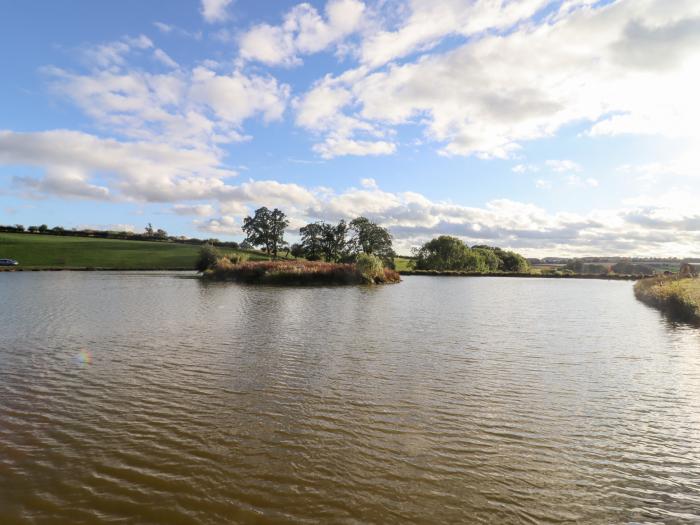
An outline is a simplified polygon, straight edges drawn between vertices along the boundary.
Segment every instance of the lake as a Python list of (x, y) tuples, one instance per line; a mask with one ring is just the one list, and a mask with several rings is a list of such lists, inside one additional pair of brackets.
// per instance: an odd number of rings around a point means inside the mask
[(286, 523), (400, 523), (411, 522), (556, 523), (697, 522), (700, 518), (700, 330), (668, 322), (661, 314), (636, 301), (629, 282), (500, 278), (406, 277), (401, 284), (379, 287), (280, 288), (201, 282), (190, 275), (167, 273), (0, 273), (0, 519), (1, 523), (186, 523), (263, 522)]

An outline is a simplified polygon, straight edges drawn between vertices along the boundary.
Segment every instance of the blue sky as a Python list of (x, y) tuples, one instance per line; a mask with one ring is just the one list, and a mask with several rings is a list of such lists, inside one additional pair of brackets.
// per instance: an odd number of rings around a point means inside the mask
[(141, 230), (149, 222), (176, 235), (240, 239), (242, 218), (260, 205), (281, 207), (291, 217), (290, 240), (305, 222), (367, 216), (391, 229), (401, 253), (443, 232), (472, 243), (487, 243), (516, 249), (528, 255), (700, 255), (699, 137), (694, 125), (700, 117), (700, 4), (681, 0), (528, 0), (498, 2), (474, 0), (335, 0), (312, 2), (227, 0), (25, 2), (0, 1), (0, 222)]

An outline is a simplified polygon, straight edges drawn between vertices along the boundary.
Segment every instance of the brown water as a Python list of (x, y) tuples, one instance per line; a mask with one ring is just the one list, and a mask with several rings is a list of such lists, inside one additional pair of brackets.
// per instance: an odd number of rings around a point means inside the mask
[(0, 523), (146, 523), (303, 522), (388, 523), (421, 522), (557, 523), (700, 522), (700, 330), (670, 324), (658, 313), (635, 301), (628, 282), (408, 277), (400, 285), (371, 288), (272, 288), (204, 283), (170, 274), (67, 273), (0, 274), (0, 296), (4, 305), (0, 327)]

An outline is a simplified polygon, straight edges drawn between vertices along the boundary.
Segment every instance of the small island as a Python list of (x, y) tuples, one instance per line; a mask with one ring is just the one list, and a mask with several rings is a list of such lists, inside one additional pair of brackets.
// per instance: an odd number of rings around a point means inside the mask
[[(278, 209), (271, 210), (263, 207), (256, 210), (254, 215), (245, 218), (243, 228), (248, 243), (253, 246), (261, 246), (271, 259), (266, 261), (250, 261), (246, 255), (237, 252), (223, 253), (213, 245), (207, 244), (201, 248), (197, 269), (204, 279), (255, 284), (298, 285), (339, 285), (384, 284), (400, 282), (400, 274), (394, 270), (392, 238), (388, 231), (364, 217), (359, 217), (347, 223), (343, 219), (336, 225), (323, 222), (310, 223), (300, 229), (301, 242), (289, 247), (284, 238), (284, 232), (289, 223), (284, 213)], [(285, 251), (285, 258), (279, 258), (280, 251)]]

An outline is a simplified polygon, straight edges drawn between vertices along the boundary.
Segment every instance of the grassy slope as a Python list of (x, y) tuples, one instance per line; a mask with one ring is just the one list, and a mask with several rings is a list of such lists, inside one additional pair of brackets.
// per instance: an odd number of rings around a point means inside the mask
[(657, 277), (659, 278), (642, 279), (635, 284), (635, 294), (640, 300), (658, 308), (671, 315), (682, 319), (700, 322), (700, 278), (690, 279), (681, 279)]
[(78, 237), (64, 237), (51, 235), (0, 233), (0, 258), (11, 258), (20, 261), (20, 268), (84, 268), (137, 269), (160, 269), (193, 268), (200, 248), (196, 246), (161, 242), (132, 241)]
[(406, 258), (400, 256), (393, 259), (396, 267), (396, 271), (408, 271), (414, 269), (409, 265), (413, 260)]
[[(78, 268), (163, 270), (174, 269), (193, 269), (200, 250), (200, 246), (165, 242), (138, 241), (32, 234), (0, 233), (0, 258), (9, 258), (17, 260), (20, 264), (19, 268), (35, 269), (48, 268)], [(270, 260), (265, 254), (255, 251), (239, 251), (222, 248), (222, 253), (245, 253), (249, 260)]]

